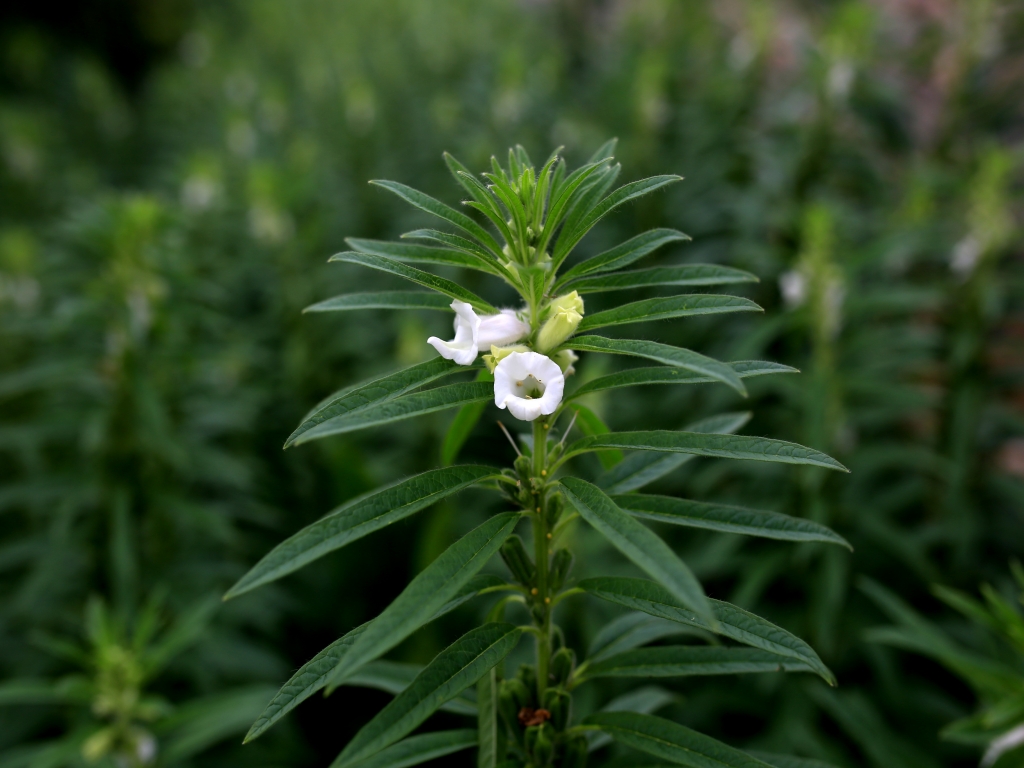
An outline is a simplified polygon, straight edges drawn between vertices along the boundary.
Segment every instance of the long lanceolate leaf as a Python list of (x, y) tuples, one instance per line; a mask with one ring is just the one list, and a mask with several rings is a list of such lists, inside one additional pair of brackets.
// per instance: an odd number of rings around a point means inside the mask
[(478, 745), (477, 768), (496, 768), (503, 759), (501, 752), (501, 726), (498, 719), (498, 677), (496, 668), (492, 668), (481, 677), (477, 684), (477, 723)]
[[(679, 467), (697, 457), (692, 454), (671, 453), (667, 454), (654, 452), (638, 451), (631, 453), (621, 462), (598, 478), (596, 484), (608, 493), (627, 493), (652, 482), (674, 471)], [(686, 425), (685, 432), (728, 434), (736, 433), (752, 417), (749, 412), (720, 414)]]
[(587, 232), (602, 218), (616, 208), (630, 201), (668, 185), (682, 180), (682, 177), (673, 175), (663, 175), (641, 180), (624, 185), (607, 196), (584, 217), (571, 232), (561, 232), (552, 255), (553, 266), (557, 268), (572, 249)]
[(572, 507), (630, 560), (668, 589), (675, 598), (702, 617), (710, 626), (715, 623), (714, 614), (699, 582), (690, 570), (657, 535), (624, 512), (600, 489), (578, 478), (565, 478), (561, 481), (567, 499)]
[(707, 294), (688, 294), (679, 296), (652, 298), (631, 303), (609, 310), (586, 315), (578, 327), (579, 332), (583, 332), (603, 327), (639, 322), (653, 321), (681, 317), (753, 311), (763, 311), (761, 307), (747, 299), (731, 296)]
[(387, 257), (357, 252), (341, 252), (330, 257), (329, 262), (343, 262), (361, 265), (392, 274), (470, 304), (477, 310), (491, 314), (497, 313), (496, 309), (486, 301), (464, 288), (453, 282)]
[(490, 260), (485, 262), (478, 256), (447, 248), (440, 248), (414, 243), (382, 241), (354, 238), (346, 238), (346, 242), (357, 252), (385, 257), (405, 262), (422, 263), (467, 268), (494, 274), (498, 272), (495, 264)]
[(728, 603), (708, 598), (720, 625), (714, 630), (698, 615), (681, 605), (665, 587), (647, 580), (628, 578), (592, 578), (581, 581), (578, 586), (587, 593), (628, 608), (701, 629), (712, 631), (741, 643), (802, 662), (833, 686), (835, 677), (806, 642), (768, 621)]
[(748, 754), (766, 763), (773, 768), (837, 768), (834, 764), (824, 762), (819, 760), (781, 755), (756, 751), (749, 751)]
[[(385, 691), (394, 695), (401, 693), (423, 669), (423, 665), (411, 663), (378, 660), (365, 665), (347, 679), (345, 685), (349, 687), (366, 687)], [(457, 714), (476, 717), (477, 713), (477, 704), (464, 696), (458, 696), (443, 704), (441, 710)]]
[(636, 648), (661, 639), (681, 635), (690, 635), (705, 638), (710, 637), (707, 633), (678, 623), (639, 612), (629, 612), (618, 617), (601, 629), (595, 637), (588, 651), (588, 660), (595, 661)]
[(325, 555), (392, 523), (405, 518), (449, 496), (495, 475), (495, 469), (484, 466), (458, 466), (429, 471), (346, 503), (287, 539), (272, 550), (230, 589), (225, 598), (235, 597), (288, 574)]
[(323, 437), (382, 425), (405, 419), (462, 406), (469, 403), (481, 402), (493, 398), (493, 384), (485, 382), (463, 382), (438, 387), (421, 392), (415, 392), (373, 403), (357, 410), (332, 418), (313, 427), (293, 440), (292, 444), (299, 444)]
[[(302, 702), (326, 686), (331, 672), (357, 639), (369, 625), (368, 621), (335, 641), (296, 671), (267, 705), (260, 717), (254, 723), (245, 738), (245, 742), (254, 740)], [(431, 619), (440, 617), (484, 591), (496, 589), (504, 583), (496, 577), (483, 575), (477, 575), (466, 584), (453, 599), (444, 604)]]
[[(651, 368), (635, 368), (600, 377), (589, 381), (565, 397), (566, 402), (591, 393), (628, 386), (688, 384), (711, 383), (719, 380), (687, 369), (666, 367), (655, 367)], [(740, 379), (779, 373), (796, 373), (797, 369), (777, 363), (761, 361), (739, 361), (725, 364), (735, 371)]]
[(609, 274), (600, 274), (561, 281), (559, 288), (572, 288), (582, 294), (656, 286), (704, 286), (750, 282), (757, 282), (757, 277), (749, 272), (729, 267), (710, 264), (688, 264), (674, 267), (662, 267)]
[(501, 252), (501, 247), (488, 232), (470, 218), (435, 199), (425, 194), (398, 182), (376, 180), (371, 183), (389, 190), (411, 204), (448, 222), (468, 233), (493, 252), (494, 258), (500, 258)]
[(739, 459), (814, 466), (841, 471), (848, 471), (842, 464), (823, 453), (790, 442), (758, 437), (734, 435), (701, 434), (686, 432), (659, 431), (626, 432), (582, 438), (569, 446), (565, 454), (565, 458), (586, 452), (611, 448), (634, 450), (675, 452), (711, 457)]
[(598, 712), (584, 719), (584, 726), (593, 726), (610, 735), (617, 742), (676, 764), (699, 768), (772, 768), (768, 764), (710, 737), (663, 718), (655, 716), (628, 712)]
[(756, 648), (683, 645), (633, 649), (609, 657), (585, 667), (577, 682), (598, 677), (674, 677), (754, 673), (785, 671), (812, 671), (806, 663)]
[(488, 265), (487, 271), (498, 276), (503, 276), (507, 274), (501, 266), (493, 261), (490, 255), (485, 249), (469, 239), (432, 229), (419, 229), (401, 235), (402, 239), (419, 239), (437, 242), (470, 256), (476, 257), (481, 264)]
[(498, 550), (511, 533), (519, 518), (519, 514), (510, 512), (494, 516), (450, 546), (419, 574), (410, 583), (402, 592), (369, 626), (356, 640), (333, 671), (329, 686), (334, 687), (364, 664), (378, 658), (432, 618), (437, 611), (455, 596)]
[(662, 246), (674, 242), (687, 241), (691, 239), (688, 235), (673, 229), (654, 229), (633, 237), (609, 250), (589, 258), (572, 267), (561, 276), (555, 287), (556, 291), (571, 283), (576, 283), (588, 275), (594, 275), (619, 269), (643, 258)]
[(353, 768), (409, 768), (475, 746), (476, 742), (476, 732), (468, 729), (433, 732), (409, 737), (365, 759), (353, 764)]
[(681, 367), (692, 372), (726, 384), (745, 396), (746, 390), (738, 374), (733, 368), (726, 364), (687, 349), (643, 340), (633, 340), (615, 339), (597, 336), (583, 336), (573, 338), (562, 346), (576, 350), (609, 353), (640, 357), (656, 361), (665, 365)]
[(774, 512), (654, 495), (627, 494), (612, 497), (613, 501), (624, 510), (638, 517), (674, 525), (711, 530), (727, 533), (737, 533), (779, 540), (798, 541), (809, 541), (836, 544), (852, 549), (847, 541), (827, 527), (812, 521)]
[(333, 763), (331, 768), (347, 768), (393, 744), (413, 730), (444, 703), (475, 683), (506, 656), (516, 646), (522, 630), (510, 624), (490, 623), (472, 630), (443, 651), (416, 677), (409, 686), (359, 731)]
[(318, 405), (302, 422), (285, 442), (285, 449), (293, 444), (305, 433), (324, 422), (378, 402), (394, 398), (440, 378), (465, 370), (454, 362), (437, 357), (402, 370), (341, 391)]
[(354, 310), (361, 309), (422, 309), (450, 311), (450, 303), (446, 296), (436, 293), (404, 291), (388, 291), (384, 292), (361, 293), (340, 295), (317, 303), (305, 308), (303, 313), (311, 313)]

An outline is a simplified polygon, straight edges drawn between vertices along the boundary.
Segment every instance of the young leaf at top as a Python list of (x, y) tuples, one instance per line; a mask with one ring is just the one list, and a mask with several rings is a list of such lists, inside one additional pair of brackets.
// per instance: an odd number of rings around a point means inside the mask
[(408, 584), (399, 596), (382, 612), (356, 640), (334, 669), (329, 682), (329, 690), (342, 682), (362, 665), (380, 657), (432, 618), (441, 607), (455, 596), (498, 550), (511, 533), (520, 517), (519, 513), (510, 512), (493, 516), (450, 546)]
[(702, 617), (711, 626), (715, 625), (714, 613), (700, 584), (690, 570), (657, 535), (624, 512), (598, 488), (580, 479), (568, 477), (561, 480), (567, 500), (574, 509), (629, 559), (667, 588), (676, 599)]
[(392, 523), (405, 518), (457, 492), (494, 476), (497, 472), (491, 467), (470, 465), (432, 470), (370, 493), (345, 504), (303, 529), (275, 547), (228, 591), (224, 599), (233, 598), (286, 575), (325, 555)]
[(506, 656), (517, 644), (522, 630), (510, 624), (490, 623), (470, 631), (435, 657), (401, 694), (391, 702), (357, 733), (333, 763), (331, 768), (347, 768), (376, 753), (407, 735), (442, 705), (476, 682)]

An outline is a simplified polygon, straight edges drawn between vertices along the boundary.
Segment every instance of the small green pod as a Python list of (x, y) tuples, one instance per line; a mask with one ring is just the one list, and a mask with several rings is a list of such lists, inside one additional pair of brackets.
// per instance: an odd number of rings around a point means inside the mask
[(550, 722), (556, 732), (562, 732), (567, 728), (571, 717), (571, 706), (572, 702), (571, 695), (563, 689), (555, 688), (550, 688), (545, 693), (543, 701), (543, 707), (550, 712), (551, 716)]
[(563, 647), (556, 652), (552, 657), (550, 668), (552, 677), (554, 678), (554, 684), (558, 686), (565, 686), (571, 676), (575, 666), (576, 660), (575, 654), (572, 649)]
[(550, 584), (552, 591), (557, 591), (562, 588), (571, 570), (574, 561), (574, 557), (568, 549), (557, 549), (552, 558), (550, 572)]
[(521, 584), (529, 589), (533, 586), (536, 572), (535, 567), (530, 558), (521, 539), (514, 535), (507, 539), (501, 547), (500, 552), (501, 556), (514, 578)]

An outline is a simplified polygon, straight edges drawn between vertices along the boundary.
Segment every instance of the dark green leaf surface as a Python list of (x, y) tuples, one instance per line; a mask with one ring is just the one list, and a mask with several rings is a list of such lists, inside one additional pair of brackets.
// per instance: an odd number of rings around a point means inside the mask
[(784, 671), (814, 671), (804, 662), (759, 649), (716, 646), (662, 646), (649, 648), (637, 648), (613, 655), (590, 665), (584, 671), (582, 677), (588, 679), (599, 677), (667, 677), (736, 674)]
[(387, 189), (421, 210), (432, 214), (450, 223), (466, 232), (478, 240), (482, 244), (493, 251), (496, 258), (501, 254), (501, 247), (487, 231), (469, 217), (455, 210), (443, 203), (419, 191), (397, 182), (382, 180), (375, 180), (370, 183)]
[(496, 309), (486, 301), (453, 282), (387, 257), (355, 252), (343, 252), (331, 256), (329, 261), (355, 264), (379, 270), (408, 280), (469, 304), (479, 311), (491, 314), (497, 313)]
[(346, 238), (346, 242), (356, 251), (363, 253), (385, 257), (407, 262), (433, 264), (474, 269), (494, 274), (496, 270), (492, 261), (484, 262), (477, 256), (448, 248), (438, 248), (415, 243), (408, 243), (370, 240), (355, 238)]
[(741, 643), (803, 662), (831, 685), (835, 685), (835, 678), (807, 643), (783, 629), (772, 624), (766, 620), (728, 603), (709, 598), (719, 623), (718, 630), (712, 630), (703, 619), (681, 605), (666, 588), (654, 582), (629, 578), (592, 578), (583, 580), (578, 586), (586, 592), (619, 605), (690, 626), (712, 631)]
[(837, 768), (833, 764), (827, 763), (819, 760), (748, 750), (748, 754), (758, 759), (775, 768)]
[(758, 278), (751, 273), (730, 267), (711, 264), (688, 264), (674, 267), (661, 267), (610, 274), (603, 274), (577, 277), (573, 279), (560, 281), (560, 288), (574, 289), (583, 294), (658, 286), (705, 286), (751, 282), (757, 282)]
[(389, 291), (385, 292), (374, 292), (339, 295), (306, 307), (302, 312), (309, 313), (358, 310), (363, 309), (422, 309), (450, 311), (450, 303), (447, 297), (436, 293), (404, 291)]
[[(383, 660), (377, 660), (362, 667), (345, 681), (345, 686), (351, 687), (355, 686), (378, 689), (396, 695), (402, 692), (424, 668), (421, 664)], [(477, 717), (477, 704), (465, 696), (460, 695), (446, 702), (440, 709), (456, 714)]]
[(478, 747), (477, 768), (496, 768), (503, 757), (500, 744), (501, 740), (500, 724), (498, 720), (498, 677), (496, 668), (492, 668), (480, 678), (477, 684), (477, 741)]
[(823, 453), (789, 442), (760, 437), (664, 431), (655, 431), (614, 433), (607, 435), (583, 438), (570, 445), (566, 452), (566, 457), (589, 451), (609, 448), (686, 453), (711, 457), (739, 459), (814, 466), (843, 471), (848, 471), (843, 465)]
[(581, 336), (569, 340), (562, 347), (582, 351), (600, 352), (647, 358), (671, 366), (677, 366), (726, 384), (745, 396), (746, 391), (736, 371), (728, 365), (690, 350), (649, 341), (616, 339), (594, 336)]
[(626, 494), (612, 497), (614, 502), (621, 508), (639, 517), (671, 524), (730, 533), (737, 533), (779, 540), (800, 541), (812, 541), (836, 544), (852, 549), (847, 541), (827, 527), (812, 521), (773, 512), (655, 495)]
[(619, 269), (643, 258), (662, 246), (673, 242), (686, 241), (691, 239), (687, 234), (671, 229), (654, 229), (636, 236), (607, 251), (584, 260), (565, 272), (556, 284), (555, 290), (557, 291), (571, 283), (578, 290), (578, 282), (585, 276)]
[(286, 449), (306, 432), (324, 422), (378, 402), (394, 398), (440, 378), (462, 371), (467, 368), (444, 358), (437, 357), (388, 375), (340, 391), (319, 404), (303, 421), (289, 437), (285, 444)]
[[(622, 387), (658, 384), (688, 384), (711, 383), (719, 380), (687, 369), (666, 367), (652, 367), (631, 369), (593, 379), (566, 396), (566, 402), (591, 393)], [(734, 370), (740, 378), (746, 378), (778, 373), (797, 373), (797, 369), (777, 363), (758, 361), (740, 361), (725, 364)], [(572, 341), (565, 346), (573, 346)]]
[[(255, 739), (302, 702), (326, 686), (331, 672), (353, 644), (356, 638), (364, 632), (370, 623), (366, 622), (335, 641), (296, 671), (267, 705), (262, 713), (252, 726), (245, 738), (246, 742)], [(437, 618), (449, 612), (486, 589), (491, 589), (503, 583), (499, 578), (488, 575), (477, 575), (452, 599), (443, 605), (431, 618)]]
[(357, 410), (327, 420), (311, 428), (292, 441), (296, 445), (324, 437), (386, 424), (405, 419), (458, 407), (468, 404), (493, 399), (493, 385), (485, 382), (462, 382), (404, 395), (371, 404)]
[(470, 631), (435, 657), (413, 681), (410, 685), (358, 732), (332, 764), (333, 768), (347, 768), (387, 747), (407, 735), (442, 705), (476, 682), (506, 656), (518, 642), (522, 630), (512, 625), (501, 623), (490, 623)]
[(381, 656), (430, 620), (443, 605), (454, 598), (469, 581), (493, 556), (511, 533), (520, 517), (519, 513), (508, 512), (492, 517), (450, 546), (410, 582), (402, 592), (369, 626), (356, 640), (348, 651), (339, 661), (331, 677), (330, 686), (338, 685), (363, 665)]
[(351, 768), (406, 768), (424, 763), (474, 746), (476, 742), (476, 732), (466, 729), (434, 732), (409, 737), (365, 759), (353, 764)]
[(622, 511), (612, 500), (597, 487), (580, 479), (568, 477), (561, 480), (567, 500), (583, 518), (629, 559), (664, 586), (684, 605), (704, 617), (706, 623), (715, 624), (714, 614), (700, 584), (692, 572), (664, 541), (653, 532)]
[(682, 177), (674, 175), (661, 175), (629, 183), (620, 187), (606, 197), (585, 216), (571, 232), (564, 232), (559, 236), (552, 254), (553, 265), (557, 267), (581, 239), (598, 221), (618, 207), (630, 201), (668, 185), (682, 180)]
[[(692, 454), (671, 453), (667, 454), (644, 451), (637, 451), (630, 454), (618, 465), (598, 478), (596, 484), (608, 493), (624, 493), (634, 490), (670, 473), (685, 463), (697, 457)], [(685, 431), (699, 433), (731, 434), (737, 431), (748, 422), (751, 416), (749, 412), (721, 414), (694, 422), (686, 426)]]
[(630, 612), (617, 617), (599, 631), (592, 642), (587, 654), (588, 658), (594, 661), (619, 653), (668, 637), (683, 635), (690, 635), (704, 638), (711, 637), (705, 632), (641, 612)]
[(691, 316), (749, 311), (764, 311), (755, 303), (745, 298), (712, 294), (685, 294), (677, 296), (655, 298), (638, 301), (609, 310), (584, 316), (578, 328), (579, 333), (603, 327)]
[(611, 735), (615, 741), (665, 760), (694, 768), (771, 768), (768, 764), (758, 760), (739, 750), (669, 720), (652, 715), (624, 712), (598, 712), (586, 718), (583, 724), (594, 726)]
[(475, 258), (482, 269), (495, 275), (502, 276), (506, 274), (504, 268), (498, 264), (487, 250), (471, 240), (459, 236), (433, 229), (418, 229), (400, 235), (404, 239), (416, 239), (436, 242)]
[(402, 481), (385, 489), (372, 492), (345, 504), (290, 537), (273, 549), (229, 590), (224, 599), (233, 598), (301, 568), (310, 562), (392, 523), (405, 518), (438, 501), (495, 475), (494, 468), (476, 465), (469, 465), (432, 470)]
[[(679, 699), (677, 695), (657, 686), (648, 685), (631, 691), (608, 702), (600, 711), (605, 712), (629, 712), (649, 714)], [(587, 736), (589, 744), (588, 750), (593, 751), (609, 744), (612, 740), (611, 736), (606, 733), (598, 731), (588, 731)], [(636, 764), (635, 768), (660, 768), (659, 766), (643, 765)]]

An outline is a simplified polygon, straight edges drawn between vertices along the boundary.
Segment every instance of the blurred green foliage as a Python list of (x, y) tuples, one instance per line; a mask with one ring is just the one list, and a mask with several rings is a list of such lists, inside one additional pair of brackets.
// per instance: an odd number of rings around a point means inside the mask
[[(271, 545), (355, 494), (432, 465), (450, 416), (439, 415), (361, 437), (342, 436), (282, 453), (280, 446), (308, 408), (340, 386), (432, 355), (424, 340), (445, 322), (412, 314), (301, 316), (303, 307), (336, 293), (392, 286), (388, 278), (325, 262), (347, 236), (392, 238), (423, 219), (364, 180), (394, 178), (454, 203), (440, 153), (451, 149), (474, 170), (485, 169), (490, 153), (520, 142), (538, 157), (560, 143), (579, 162), (610, 135), (620, 137), (618, 156), (634, 178), (675, 171), (687, 181), (615, 215), (581, 244), (586, 255), (651, 225), (680, 227), (695, 238), (670, 257), (733, 265), (759, 274), (762, 283), (738, 290), (768, 309), (768, 318), (659, 325), (657, 336), (727, 360), (766, 357), (802, 368), (804, 375), (752, 382), (753, 433), (794, 440), (836, 455), (853, 473), (842, 480), (808, 469), (796, 485), (771, 467), (696, 461), (662, 482), (695, 497), (769, 507), (829, 524), (854, 544), (853, 555), (810, 543), (782, 548), (731, 536), (667, 535), (713, 595), (752, 609), (810, 641), (841, 680), (837, 692), (776, 676), (678, 684), (670, 716), (738, 744), (877, 768), (975, 765), (982, 748), (939, 741), (940, 729), (977, 711), (976, 693), (938, 665), (865, 640), (884, 614), (852, 584), (868, 575), (939, 626), (956, 626), (954, 612), (930, 599), (930, 583), (973, 592), (980, 582), (1009, 585), (1007, 561), (1024, 549), (1024, 271), (1020, 242), (1024, 112), (1024, 8), (1009, 0), (527, 2), (255, 0), (196, 4), (175, 49), (128, 92), (104, 61), (25, 23), (3, 28), (0, 131), (0, 671), (0, 764), (26, 766), (112, 764), (115, 751), (46, 748), (111, 727), (109, 713), (59, 696), (70, 674), (103, 685), (102, 648), (124, 648), (140, 625), (178, 627), (244, 573)], [(142, 702), (152, 696), (157, 765), (320, 765), (386, 699), (379, 693), (350, 688), (306, 704), (255, 745), (238, 747), (253, 703), (225, 704), (227, 695), (253, 696), (378, 610), (457, 533), (474, 525), (443, 504), (417, 520), (210, 614), (190, 646), (132, 684)], [(724, 389), (678, 389), (585, 400), (613, 428), (675, 427), (709, 413), (741, 407)], [(395, 658), (424, 662), (443, 646), (458, 611), (399, 647)], [(505, 440), (484, 422), (460, 455), (507, 459)], [(175, 754), (173, 728), (197, 710), (209, 728)], [(613, 564), (615, 555), (581, 529), (574, 550)], [(584, 613), (563, 617), (569, 632), (589, 639), (598, 622)], [(592, 683), (594, 700), (620, 694), (614, 681)], [(78, 656), (53, 653), (74, 641)]]

